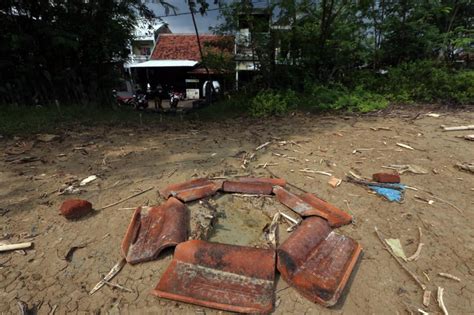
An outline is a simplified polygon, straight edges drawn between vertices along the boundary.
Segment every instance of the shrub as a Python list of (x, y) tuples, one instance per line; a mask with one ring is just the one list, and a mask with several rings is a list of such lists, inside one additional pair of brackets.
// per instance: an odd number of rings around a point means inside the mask
[(292, 90), (288, 90), (281, 92), (270, 90), (266, 90), (261, 92), (260, 92), (255, 96), (251, 102), (250, 107), (250, 112), (253, 116), (258, 117), (273, 115), (277, 115), (286, 113), (292, 108), (296, 106), (298, 102), (297, 94)]
[(387, 107), (389, 103), (387, 99), (382, 95), (366, 91), (362, 87), (358, 87), (353, 91), (340, 96), (333, 106), (333, 108), (337, 110), (344, 109), (352, 111), (367, 112), (378, 110), (382, 109)]

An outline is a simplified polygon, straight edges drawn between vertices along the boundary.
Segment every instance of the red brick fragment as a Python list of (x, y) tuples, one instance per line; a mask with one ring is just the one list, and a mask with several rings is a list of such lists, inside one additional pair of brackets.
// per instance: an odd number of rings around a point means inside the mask
[(86, 215), (92, 211), (92, 204), (89, 202), (85, 200), (77, 199), (68, 199), (63, 202), (60, 208), (60, 211), (62, 215), (66, 218), (70, 220), (80, 218)]
[(373, 175), (373, 180), (377, 182), (384, 183), (400, 183), (400, 178), (399, 174), (393, 173), (376, 173), (374, 174)]
[(260, 182), (257, 181), (253, 182), (247, 181), (249, 182), (237, 181), (225, 181), (223, 184), (222, 190), (225, 192), (241, 193), (252, 194), (256, 194), (271, 195), (273, 188), (272, 184), (268, 183)]

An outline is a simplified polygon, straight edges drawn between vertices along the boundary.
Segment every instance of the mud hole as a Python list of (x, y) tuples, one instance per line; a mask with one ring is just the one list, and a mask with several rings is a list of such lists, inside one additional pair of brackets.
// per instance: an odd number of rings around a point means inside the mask
[[(18, 139), (0, 139), (2, 153), (15, 147), (17, 154), (4, 154), (0, 162), (0, 239), (11, 243), (33, 241), (34, 248), (21, 252), (0, 253), (0, 314), (18, 313), (17, 300), (37, 306), (39, 314), (48, 314), (54, 309), (56, 314), (75, 313), (190, 314), (199, 313), (214, 314), (218, 311), (156, 298), (149, 294), (171, 260), (173, 251), (166, 250), (157, 261), (125, 267), (113, 281), (130, 289), (133, 293), (106, 286), (92, 296), (87, 293), (120, 258), (119, 247), (134, 209), (137, 205), (152, 205), (162, 202), (157, 189), (198, 176), (220, 177), (241, 174), (269, 176), (262, 165), (266, 163), (275, 174), (353, 214), (356, 223), (340, 228), (340, 232), (360, 242), (364, 249), (364, 255), (344, 303), (340, 309), (326, 309), (308, 301), (280, 279), (276, 289), (276, 314), (403, 314), (421, 308), (432, 313), (441, 313), (434, 298), (437, 286), (445, 288), (444, 302), (451, 314), (473, 314), (474, 288), (474, 175), (454, 168), (456, 162), (474, 162), (474, 143), (455, 137), (473, 132), (442, 132), (439, 125), (465, 125), (474, 123), (474, 112), (440, 112), (443, 116), (436, 118), (413, 112), (398, 110), (381, 117), (343, 117), (304, 115), (260, 121), (241, 119), (219, 123), (182, 122), (174, 124), (167, 122), (141, 128), (79, 128), (61, 131), (61, 141), (43, 142), (35, 141), (35, 136)], [(276, 210), (288, 211), (271, 198), (239, 197), (231, 195), (220, 195), (211, 200), (219, 212), (219, 220), (210, 240), (234, 244), (258, 246), (263, 245), (262, 229)], [(419, 190), (408, 190), (402, 204), (390, 203), (356, 185), (344, 181), (337, 189), (329, 186), (327, 176), (299, 171), (306, 168), (328, 172), (341, 179), (349, 170), (368, 177), (390, 164), (414, 164), (429, 170), (427, 175), (402, 174), (402, 182)], [(100, 177), (84, 187), (77, 197), (90, 200), (97, 209), (153, 186), (149, 192), (71, 223), (57, 214), (61, 202), (70, 196), (58, 195), (57, 191), (92, 174)], [(374, 232), (376, 225), (385, 237), (399, 238), (408, 256), (414, 253), (418, 243), (418, 227), (422, 228), (424, 246), (419, 260), (406, 264), (434, 292), (429, 308), (422, 307), (423, 292), (382, 247)], [(35, 157), (40, 160), (19, 164), (6, 161), (26, 156)], [(87, 245), (75, 251), (69, 262), (64, 259), (70, 248), (82, 244)], [(437, 276), (442, 271), (462, 278), (459, 282)], [(243, 170), (242, 158), (246, 153), (257, 153)], [(457, 206), (463, 213), (436, 199), (424, 190)], [(287, 237), (286, 224), (280, 224), (281, 240)], [(272, 140), (272, 145), (255, 152), (255, 147)], [(416, 150), (401, 149), (396, 143), (408, 144)], [(418, 200), (415, 196), (434, 200), (433, 204)]]

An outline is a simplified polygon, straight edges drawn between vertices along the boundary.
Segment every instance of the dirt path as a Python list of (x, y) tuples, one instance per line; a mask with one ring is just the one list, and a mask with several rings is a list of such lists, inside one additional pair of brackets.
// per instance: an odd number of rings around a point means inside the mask
[[(356, 222), (338, 230), (363, 244), (364, 255), (344, 303), (339, 309), (329, 310), (309, 302), (280, 279), (277, 284), (277, 314), (401, 314), (421, 308), (432, 313), (441, 313), (434, 297), (438, 286), (445, 288), (445, 304), (452, 315), (474, 313), (474, 175), (454, 168), (456, 162), (474, 162), (474, 143), (455, 137), (473, 132), (441, 132), (439, 125), (465, 125), (474, 123), (474, 112), (444, 113), (438, 118), (421, 115), (414, 120), (415, 113), (401, 111), (382, 117), (341, 117), (305, 115), (259, 121), (241, 120), (219, 123), (184, 122), (174, 126), (150, 126), (146, 129), (104, 128), (86, 128), (64, 131), (61, 141), (35, 142), (32, 148), (19, 155), (4, 154), (0, 162), (0, 239), (10, 242), (34, 241), (34, 248), (22, 253), (0, 253), (0, 314), (18, 313), (17, 300), (39, 306), (39, 314), (87, 313), (213, 314), (217, 311), (157, 298), (149, 295), (172, 258), (172, 250), (166, 251), (157, 261), (125, 267), (113, 281), (131, 289), (133, 294), (106, 286), (90, 297), (87, 293), (119, 259), (119, 247), (133, 210), (123, 208), (160, 203), (158, 188), (199, 176), (218, 176), (248, 173), (257, 176), (269, 176), (261, 166), (267, 162), (274, 173), (353, 214)], [(243, 245), (257, 245), (263, 242), (261, 230), (269, 220), (267, 215), (283, 207), (268, 198), (244, 198), (227, 195), (216, 199), (220, 214), (218, 226), (210, 240)], [(327, 185), (327, 176), (300, 172), (304, 168), (329, 172), (340, 178), (350, 171), (369, 177), (390, 164), (415, 164), (427, 170), (425, 175), (402, 174), (402, 182), (419, 190), (408, 190), (403, 204), (388, 202), (359, 186), (344, 182), (337, 189)], [(128, 196), (139, 190), (155, 187), (151, 191), (113, 207), (95, 213), (78, 221), (70, 222), (58, 215), (59, 205), (70, 196), (58, 195), (57, 190), (76, 180), (80, 180), (92, 174), (100, 178), (85, 186), (79, 197), (91, 201), (96, 209)], [(373, 231), (376, 225), (386, 237), (399, 238), (407, 254), (414, 254), (418, 243), (418, 226), (422, 229), (424, 246), (419, 260), (406, 264), (433, 292), (430, 307), (422, 308), (422, 291), (383, 248)], [(23, 147), (27, 149), (32, 139), (0, 139), (0, 151), (21, 150), (14, 144), (24, 142)], [(257, 153), (244, 170), (241, 157), (267, 141), (274, 142)], [(18, 164), (6, 161), (27, 156), (38, 157), (40, 161)], [(87, 245), (75, 251), (70, 262), (63, 259), (70, 248), (82, 244)], [(437, 276), (441, 271), (462, 278), (459, 282)], [(461, 209), (462, 213), (434, 197), (448, 201)], [(395, 144), (404, 143), (416, 149), (411, 151)], [(418, 200), (414, 196), (434, 200), (433, 204)], [(191, 212), (199, 211), (198, 205), (190, 205)]]

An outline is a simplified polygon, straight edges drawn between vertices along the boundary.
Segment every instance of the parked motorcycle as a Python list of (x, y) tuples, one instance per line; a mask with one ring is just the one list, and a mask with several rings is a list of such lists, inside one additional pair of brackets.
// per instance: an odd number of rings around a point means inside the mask
[(129, 106), (135, 108), (136, 106), (135, 96), (123, 95), (119, 95), (117, 91), (113, 89), (112, 94), (113, 96), (117, 105), (117, 106), (121, 107), (122, 106)]

